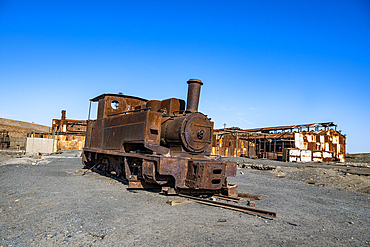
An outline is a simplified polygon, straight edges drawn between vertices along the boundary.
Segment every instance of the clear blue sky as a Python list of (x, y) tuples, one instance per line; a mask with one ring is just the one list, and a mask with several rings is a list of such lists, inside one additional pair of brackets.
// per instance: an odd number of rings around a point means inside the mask
[(221, 128), (225, 122), (228, 127), (252, 128), (334, 121), (347, 136), (347, 151), (352, 153), (370, 152), (370, 2), (366, 0), (327, 1), (128, 1), (33, 1), (0, 0), (0, 117), (37, 123), (51, 126), (52, 118), (60, 118), (61, 109), (67, 110), (67, 119), (87, 119), (89, 99), (103, 93), (122, 93), (149, 99), (163, 99), (173, 97), (186, 99), (187, 91), (186, 81), (191, 78), (202, 79), (203, 84), (199, 109), (213, 119), (216, 128)]

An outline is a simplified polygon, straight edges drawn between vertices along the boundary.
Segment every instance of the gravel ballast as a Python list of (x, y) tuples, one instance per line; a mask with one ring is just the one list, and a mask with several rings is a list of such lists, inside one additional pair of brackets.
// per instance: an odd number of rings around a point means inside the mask
[(62, 245), (77, 246), (207, 246), (211, 245), (246, 246), (368, 246), (370, 241), (370, 194), (361, 193), (335, 188), (317, 186), (295, 180), (268, 175), (248, 168), (239, 168), (235, 178), (228, 178), (229, 183), (237, 184), (241, 193), (262, 195), (262, 200), (256, 200), (256, 208), (277, 212), (277, 217), (271, 220), (235, 211), (199, 204), (194, 202), (169, 205), (168, 201), (186, 201), (186, 199), (173, 196), (165, 196), (156, 192), (142, 191), (129, 191), (126, 184), (93, 172), (87, 172), (83, 177), (81, 172), (82, 164), (79, 151), (65, 151), (60, 154), (44, 156), (40, 159), (3, 157), (0, 160), (0, 246), (58, 246)]

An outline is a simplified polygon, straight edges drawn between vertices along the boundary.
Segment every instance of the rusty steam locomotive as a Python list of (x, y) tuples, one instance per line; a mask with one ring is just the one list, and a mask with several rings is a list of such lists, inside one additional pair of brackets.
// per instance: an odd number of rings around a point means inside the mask
[(221, 193), (225, 195), (237, 197), (237, 189), (235, 185), (228, 184), (226, 178), (236, 176), (236, 163), (230, 162), (221, 162), (210, 158), (213, 127), (213, 122), (203, 113), (197, 112), (202, 81), (192, 78), (188, 82), (188, 92), (186, 110), (184, 100), (173, 98), (162, 100), (147, 100), (137, 97), (118, 94), (103, 94), (90, 100), (90, 110), (92, 102), (98, 102), (97, 120), (88, 120), (85, 147), (83, 151), (83, 164), (88, 168), (93, 168), (103, 173), (114, 175), (127, 180), (129, 189), (145, 188), (143, 189), (161, 188), (163, 192), (168, 194), (185, 193)]

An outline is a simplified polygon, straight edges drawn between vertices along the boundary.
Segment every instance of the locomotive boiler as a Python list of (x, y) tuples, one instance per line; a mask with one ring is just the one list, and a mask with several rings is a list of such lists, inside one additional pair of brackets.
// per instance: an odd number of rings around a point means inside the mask
[(236, 163), (218, 161), (210, 158), (213, 127), (213, 122), (205, 115), (198, 111), (199, 99), (202, 81), (197, 79), (189, 79), (188, 84), (188, 92), (186, 108), (184, 100), (173, 98), (162, 100), (147, 100), (137, 97), (120, 94), (103, 94), (90, 100), (90, 102), (98, 102), (97, 120), (88, 120), (85, 147), (83, 151), (83, 164), (88, 168), (93, 168), (103, 173), (112, 174), (120, 178), (127, 180), (129, 189), (142, 189), (161, 188), (163, 192), (168, 194), (185, 193), (199, 194), (204, 193), (221, 193), (228, 196), (237, 197), (237, 187), (227, 183), (227, 177), (232, 177), (236, 175)]

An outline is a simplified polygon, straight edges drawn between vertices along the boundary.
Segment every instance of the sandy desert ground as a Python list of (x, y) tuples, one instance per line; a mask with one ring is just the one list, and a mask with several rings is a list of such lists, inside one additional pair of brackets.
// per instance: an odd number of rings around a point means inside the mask
[[(271, 220), (225, 209), (200, 204), (175, 196), (166, 196), (153, 191), (129, 191), (125, 183), (91, 172), (81, 177), (82, 167), (80, 153), (75, 151), (67, 151), (59, 154), (47, 155), (39, 157), (16, 157), (16, 155), (2, 155), (0, 159), (0, 246), (189, 246), (363, 246), (368, 246), (370, 241), (370, 207), (368, 155), (356, 155), (348, 159), (347, 164), (327, 163), (311, 164), (278, 162), (265, 160), (237, 159), (239, 166), (236, 178), (229, 178), (229, 182), (238, 185), (239, 192), (261, 195), (263, 199), (256, 201), (256, 208), (277, 212), (277, 217)], [(168, 201), (180, 202), (174, 206), (169, 206)]]

